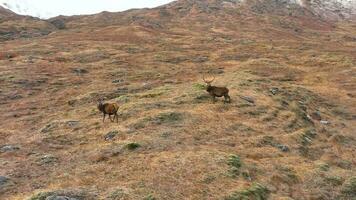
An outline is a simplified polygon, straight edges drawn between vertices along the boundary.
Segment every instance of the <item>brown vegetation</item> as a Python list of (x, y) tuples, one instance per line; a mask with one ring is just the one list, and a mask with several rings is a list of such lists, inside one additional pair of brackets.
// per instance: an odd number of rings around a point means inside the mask
[[(355, 90), (356, 43), (351, 38), (356, 35), (355, 24), (347, 21), (331, 22), (322, 20), (308, 12), (280, 6), (276, 12), (262, 12), (264, 7), (238, 7), (231, 1), (192, 1), (184, 0), (154, 9), (133, 10), (121, 13), (104, 13), (88, 16), (60, 17), (66, 27), (43, 37), (20, 38), (1, 42), (1, 52), (15, 54), (13, 58), (0, 60), (0, 199), (13, 200), (54, 198), (60, 196), (81, 199), (239, 199), (257, 198), (309, 200), (350, 199), (355, 193), (355, 121), (356, 111)], [(227, 85), (233, 101), (229, 104), (212, 104), (201, 79), (202, 65), (211, 68), (219, 76), (215, 85)], [(98, 97), (106, 97), (109, 102), (118, 102), (120, 106), (119, 123), (101, 123), (100, 112), (96, 107)], [(9, 24), (18, 22), (9, 20)]]

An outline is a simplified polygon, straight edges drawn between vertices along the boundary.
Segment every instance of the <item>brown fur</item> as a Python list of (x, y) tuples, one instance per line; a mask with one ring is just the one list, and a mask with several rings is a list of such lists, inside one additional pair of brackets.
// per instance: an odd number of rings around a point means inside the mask
[(210, 84), (214, 81), (215, 77), (213, 80), (208, 81), (203, 77), (204, 82), (207, 84), (207, 88), (206, 91), (211, 95), (214, 102), (216, 101), (215, 97), (224, 97), (225, 102), (231, 102), (231, 99), (228, 93), (229, 93), (229, 89), (225, 87), (210, 86), (212, 85)]
[[(98, 106), (97, 106), (100, 112), (101, 111), (103, 114), (103, 123), (105, 120), (105, 118), (107, 114), (109, 115), (109, 119), (113, 122), (115, 119), (116, 117), (116, 121), (118, 124), (118, 113), (119, 105), (116, 103), (104, 103), (100, 100), (98, 103)], [(112, 119), (111, 120), (111, 115), (114, 115), (114, 118)]]

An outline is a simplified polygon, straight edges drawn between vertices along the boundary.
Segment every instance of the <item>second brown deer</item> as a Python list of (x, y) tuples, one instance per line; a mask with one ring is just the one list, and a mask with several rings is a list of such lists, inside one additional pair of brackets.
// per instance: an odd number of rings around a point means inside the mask
[[(102, 112), (103, 114), (103, 123), (105, 120), (106, 115), (109, 115), (109, 118), (111, 122), (115, 122), (114, 121), (116, 117), (116, 121), (118, 124), (118, 113), (119, 105), (116, 103), (104, 103), (102, 98), (98, 100), (98, 104), (97, 106), (98, 110)], [(111, 115), (115, 115), (114, 116), (112, 120)]]
[(229, 95), (229, 89), (225, 87), (221, 87), (213, 86), (210, 84), (215, 80), (215, 76), (214, 76), (208, 80), (206, 79), (204, 75), (203, 74), (203, 79), (204, 81), (207, 85), (206, 90), (210, 95), (212, 98), (214, 103), (216, 101), (216, 97), (224, 97), (225, 103), (230, 103), (231, 101), (231, 99)]

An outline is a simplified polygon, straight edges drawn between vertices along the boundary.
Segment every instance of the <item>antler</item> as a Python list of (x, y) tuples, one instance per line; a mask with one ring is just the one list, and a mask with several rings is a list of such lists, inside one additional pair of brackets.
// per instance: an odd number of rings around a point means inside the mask
[(206, 80), (205, 77), (205, 75), (203, 75), (203, 79), (205, 83), (209, 84), (213, 82), (215, 80), (215, 76), (212, 77), (214, 78), (210, 80)]

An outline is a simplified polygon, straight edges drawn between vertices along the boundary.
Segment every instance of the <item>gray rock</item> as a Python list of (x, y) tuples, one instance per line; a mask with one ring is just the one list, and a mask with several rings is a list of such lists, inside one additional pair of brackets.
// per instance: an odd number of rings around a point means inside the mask
[(270, 91), (273, 95), (276, 95), (279, 91), (279, 89), (277, 88), (271, 88)]
[(112, 83), (123, 83), (125, 81), (122, 79), (115, 79), (117, 80), (113, 80)]
[(70, 120), (72, 121), (68, 121), (66, 122), (68, 126), (73, 127), (77, 126), (78, 124), (79, 126), (80, 121)]
[(275, 146), (283, 152), (288, 152), (290, 150), (288, 146), (280, 144), (279, 144)]
[(240, 98), (252, 104), (256, 103), (255, 102), (255, 101), (252, 97), (246, 96), (240, 96)]
[(41, 133), (47, 133), (58, 127), (58, 124), (56, 123), (49, 123), (51, 124), (47, 124), (44, 128), (41, 129)]
[(324, 125), (329, 125), (330, 123), (330, 122), (325, 120), (321, 120), (320, 123)]
[(7, 152), (11, 152), (21, 149), (17, 146), (9, 145), (4, 145), (6, 146), (2, 146), (0, 149), (1, 154), (2, 153)]
[(47, 155), (46, 155), (38, 159), (38, 163), (42, 165), (49, 164), (57, 162), (58, 158), (57, 158), (54, 156), (49, 154)]
[(8, 183), (9, 180), (10, 179), (4, 176), (0, 176), (0, 186), (5, 185), (7, 183)]
[(73, 198), (65, 196), (61, 196), (51, 195), (53, 196), (49, 196), (45, 199), (48, 200), (79, 200), (77, 198)]
[(107, 133), (104, 137), (104, 138), (106, 141), (114, 139), (118, 134), (120, 132), (116, 131), (111, 131)]
[(10, 95), (7, 97), (11, 100), (15, 100), (23, 98), (23, 96), (19, 94), (12, 94), (14, 95)]
[(67, 189), (63, 190), (51, 191), (36, 193), (38, 194), (33, 195), (30, 199), (47, 200), (97, 200), (98, 198), (98, 196), (96, 192), (84, 189), (70, 189), (68, 190)]
[(82, 75), (90, 72), (87, 71), (89, 70), (84, 69), (76, 68), (71, 71), (77, 75)]
[(205, 56), (201, 56), (197, 57), (191, 60), (196, 63), (201, 63), (205, 62), (209, 60), (209, 58)]

